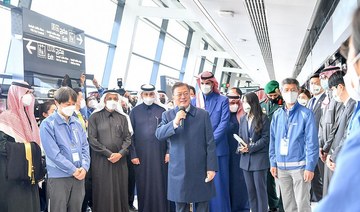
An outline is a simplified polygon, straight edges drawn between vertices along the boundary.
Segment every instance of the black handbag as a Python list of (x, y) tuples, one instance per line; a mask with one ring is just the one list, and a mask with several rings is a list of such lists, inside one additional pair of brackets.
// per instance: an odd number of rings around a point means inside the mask
[[(13, 180), (29, 182), (29, 183), (34, 184), (42, 180), (46, 174), (45, 163), (41, 156), (41, 149), (37, 143), (33, 142), (28, 143), (26, 147), (24, 143), (8, 142), (6, 143), (7, 159), (7, 165), (6, 170), (7, 174), (6, 175), (8, 180)], [(31, 158), (30, 168), (29, 166), (29, 158)], [(29, 151), (31, 151), (31, 157), (29, 157)], [(28, 149), (28, 156), (27, 154), (26, 148)]]

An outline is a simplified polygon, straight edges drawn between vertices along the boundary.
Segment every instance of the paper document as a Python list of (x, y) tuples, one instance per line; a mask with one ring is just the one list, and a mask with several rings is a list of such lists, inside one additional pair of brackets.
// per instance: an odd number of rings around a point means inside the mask
[(238, 142), (241, 146), (245, 147), (248, 145), (241, 139), (243, 138), (240, 138), (237, 134), (233, 134), (233, 136)]

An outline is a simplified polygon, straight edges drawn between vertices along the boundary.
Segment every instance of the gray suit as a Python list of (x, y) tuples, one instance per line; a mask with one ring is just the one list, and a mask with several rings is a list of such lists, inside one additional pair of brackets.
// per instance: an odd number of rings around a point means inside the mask
[[(324, 145), (323, 150), (331, 155), (331, 159), (335, 162), (337, 154), (338, 154), (346, 138), (347, 134), (347, 130), (350, 119), (354, 111), (355, 105), (356, 105), (356, 101), (350, 98), (346, 105), (341, 112), (341, 114), (339, 118), (339, 122), (335, 126), (336, 130), (334, 134), (334, 139), (326, 142)], [(326, 166), (325, 165), (324, 174), (323, 191), (323, 195), (326, 195), (328, 191), (328, 187), (333, 174), (333, 172)]]
[[(319, 159), (314, 171), (314, 178), (311, 182), (312, 188), (312, 201), (316, 202), (321, 200), (323, 191), (322, 184), (322, 179), (324, 171), (324, 165), (320, 158)], [(315, 101), (315, 97), (312, 97), (309, 102), (308, 107), (308, 108), (312, 110), (314, 114), (315, 124), (318, 130), (318, 135), (322, 134), (321, 133), (320, 128), (320, 122), (322, 119), (323, 112), (321, 107), (322, 107), (323, 102), (326, 97), (326, 93), (324, 92), (319, 98), (315, 104), (311, 102)], [(321, 144), (319, 141), (319, 146), (321, 146)]]
[(325, 99), (326, 95), (325, 91), (319, 98), (315, 104), (315, 105), (311, 102), (315, 101), (315, 97), (312, 97), (309, 101), (308, 108), (313, 111), (314, 115), (314, 120), (315, 118), (316, 125), (318, 128), (319, 130), (319, 125), (322, 114), (323, 114), (322, 111), (321, 107), (324, 99)]

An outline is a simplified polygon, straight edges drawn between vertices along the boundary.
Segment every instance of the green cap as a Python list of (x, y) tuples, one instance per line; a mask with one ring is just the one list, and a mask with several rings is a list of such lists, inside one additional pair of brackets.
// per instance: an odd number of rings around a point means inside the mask
[(264, 90), (266, 94), (272, 93), (276, 92), (274, 91), (279, 88), (279, 83), (275, 80), (270, 80), (272, 81), (268, 82), (264, 88)]

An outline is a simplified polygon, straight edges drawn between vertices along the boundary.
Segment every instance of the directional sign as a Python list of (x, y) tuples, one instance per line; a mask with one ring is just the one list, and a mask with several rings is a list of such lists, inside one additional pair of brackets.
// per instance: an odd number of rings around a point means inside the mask
[(31, 42), (33, 41), (29, 40), (26, 46), (27, 51), (28, 49), (29, 54), (32, 54), (32, 50), (36, 50), (36, 47), (31, 45), (33, 43)]
[[(51, 64), (54, 66), (60, 66), (65, 69), (74, 70), (85, 70), (85, 54), (68, 49), (48, 42), (44, 42), (40, 40), (36, 40), (36, 38), (28, 39), (30, 38), (23, 38), (24, 42), (24, 60), (25, 60), (24, 64), (26, 70), (33, 70), (35, 72), (39, 72), (41, 73), (51, 71), (47, 69), (42, 71), (42, 64)], [(34, 70), (32, 69), (35, 67), (37, 68)]]
[(85, 72), (85, 51), (84, 32), (78, 29), (42, 15), (27, 9), (22, 9), (23, 15), (23, 43), (24, 65), (25, 71), (33, 72), (55, 76), (63, 76), (66, 74), (76, 76), (80, 76), (80, 73)]
[(23, 8), (23, 32), (29, 34), (37, 36), (43, 38), (48, 39), (78, 48), (84, 49), (84, 31), (60, 22), (56, 20), (49, 18), (30, 10)]

